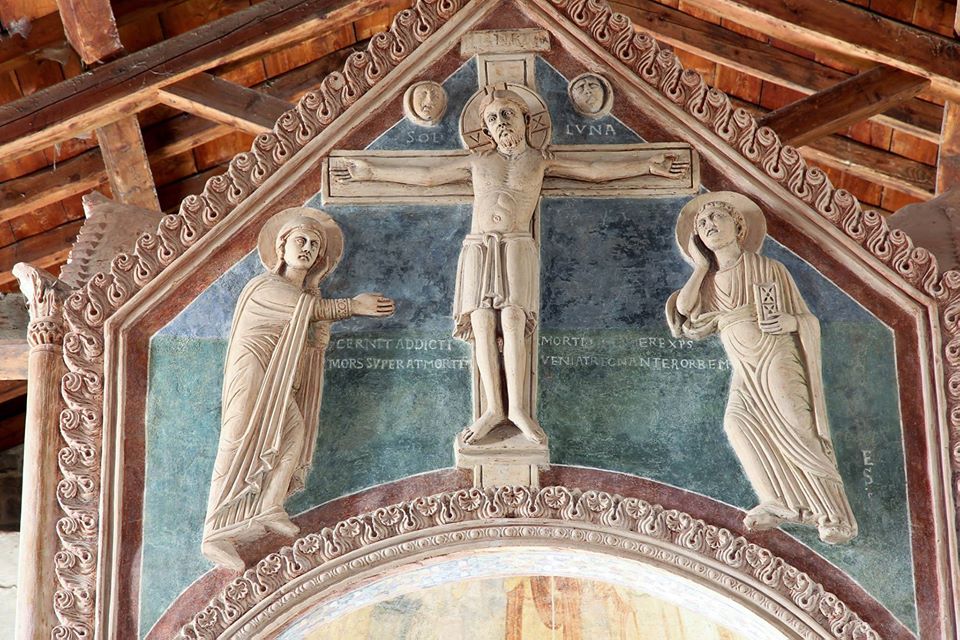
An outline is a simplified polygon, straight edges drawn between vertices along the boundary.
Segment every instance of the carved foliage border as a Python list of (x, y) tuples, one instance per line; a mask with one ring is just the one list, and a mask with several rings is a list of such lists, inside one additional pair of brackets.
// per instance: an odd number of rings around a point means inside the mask
[[(92, 638), (98, 544), (103, 385), (103, 324), (116, 310), (209, 231), (309, 142), (464, 6), (468, 0), (417, 0), (415, 6), (398, 14), (389, 31), (373, 36), (366, 51), (350, 55), (342, 70), (327, 75), (316, 92), (309, 93), (277, 121), (273, 131), (257, 136), (250, 152), (236, 155), (225, 174), (209, 179), (201, 194), (185, 198), (177, 215), (164, 216), (155, 234), (142, 234), (131, 253), (117, 255), (108, 273), (98, 273), (69, 297), (64, 306), (65, 324), (64, 357), (68, 370), (60, 385), (66, 406), (60, 418), (60, 429), (66, 445), (58, 455), (62, 478), (58, 486), (58, 500), (65, 514), (57, 526), (61, 546), (55, 561), (58, 584), (54, 605), (60, 624), (53, 633), (57, 639)], [(960, 473), (960, 273), (950, 271), (940, 277), (932, 256), (899, 231), (890, 229), (877, 211), (863, 211), (854, 195), (833, 188), (823, 171), (808, 167), (793, 147), (782, 145), (773, 130), (758, 127), (749, 112), (733, 108), (725, 94), (707, 86), (696, 72), (684, 70), (674, 53), (661, 49), (651, 37), (634, 32), (629, 18), (613, 12), (603, 0), (549, 0), (553, 5), (655, 89), (713, 130), (744, 156), (902, 276), (905, 281), (938, 300), (946, 335), (945, 358), (947, 365), (952, 470), (956, 478)]]
[(317, 91), (306, 94), (295, 107), (280, 117), (272, 131), (256, 137), (250, 152), (235, 155), (226, 173), (209, 179), (201, 194), (189, 196), (182, 203), (178, 214), (163, 217), (155, 234), (142, 234), (131, 253), (118, 254), (107, 273), (98, 273), (67, 299), (64, 310), (67, 331), (64, 341), (64, 357), (68, 370), (60, 385), (66, 406), (60, 417), (60, 429), (66, 444), (58, 456), (62, 477), (58, 487), (58, 500), (65, 514), (56, 527), (61, 542), (54, 566), (59, 585), (53, 605), (60, 624), (54, 631), (54, 638), (77, 640), (93, 637), (99, 526), (101, 444), (103, 411), (104, 322), (135, 293), (193, 245), (308, 143), (391, 71), (465, 4), (467, 0), (417, 0), (415, 6), (396, 15), (390, 30), (373, 36), (365, 51), (351, 54), (342, 70), (328, 74)]
[[(298, 539), (293, 545), (270, 554), (230, 583), (182, 629), (176, 640), (214, 640), (237, 622), (241, 629), (231, 629), (231, 637), (253, 637), (265, 620), (294, 600), (310, 598), (309, 590), (322, 588), (324, 580), (310, 579), (308, 588), (289, 588), (291, 581), (324, 569), (349, 553), (404, 535), (408, 540), (399, 547), (389, 547), (333, 568), (325, 578), (337, 578), (432, 547), (499, 537), (554, 539), (559, 544), (586, 543), (618, 553), (654, 557), (699, 574), (711, 582), (738, 590), (742, 596), (793, 627), (802, 637), (811, 637), (809, 624), (803, 624), (762, 591), (746, 584), (760, 583), (806, 613), (826, 636), (846, 640), (879, 640), (879, 635), (833, 594), (781, 558), (722, 527), (710, 525), (683, 512), (619, 495), (554, 486), (545, 488), (513, 487), (461, 490), (414, 499), (355, 516)], [(478, 530), (432, 535), (431, 529), (473, 521), (487, 526)], [(642, 545), (643, 540), (668, 543), (678, 548), (678, 552), (655, 550), (654, 545)], [(710, 571), (710, 564), (720, 563), (728, 572)], [(587, 524), (586, 530), (554, 525)], [(510, 527), (509, 518), (527, 521)], [(266, 615), (253, 615), (254, 608)]]

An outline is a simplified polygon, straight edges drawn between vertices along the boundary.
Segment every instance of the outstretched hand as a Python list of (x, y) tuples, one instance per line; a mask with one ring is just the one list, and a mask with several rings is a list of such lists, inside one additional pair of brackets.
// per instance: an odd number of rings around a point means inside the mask
[(356, 296), (352, 299), (352, 310), (355, 315), (374, 317), (384, 317), (392, 315), (395, 310), (395, 304), (393, 300), (384, 296), (379, 293), (363, 293)]
[(359, 159), (345, 161), (340, 167), (331, 167), (330, 173), (334, 180), (340, 183), (355, 181), (368, 181), (373, 179), (373, 171), (372, 167), (367, 161)]
[(671, 154), (661, 154), (654, 157), (650, 160), (649, 170), (650, 174), (670, 179), (679, 179), (685, 176), (690, 166), (689, 162), (683, 161), (678, 161), (678, 156)]

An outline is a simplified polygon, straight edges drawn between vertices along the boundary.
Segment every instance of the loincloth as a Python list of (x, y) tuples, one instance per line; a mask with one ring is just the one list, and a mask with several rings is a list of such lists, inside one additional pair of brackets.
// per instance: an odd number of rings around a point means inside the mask
[(539, 301), (539, 247), (531, 235), (524, 233), (487, 233), (483, 234), (470, 234), (465, 237), (458, 264), (453, 310), (455, 324), (453, 336), (468, 341), (474, 338), (469, 316), (474, 310), (483, 308), (498, 309), (517, 307), (523, 310), (527, 316), (526, 335), (532, 334), (536, 326)]

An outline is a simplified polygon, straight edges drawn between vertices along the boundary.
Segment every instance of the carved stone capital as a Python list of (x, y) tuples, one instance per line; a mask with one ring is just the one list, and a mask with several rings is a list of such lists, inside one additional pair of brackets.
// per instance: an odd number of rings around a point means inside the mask
[(25, 297), (30, 316), (27, 332), (28, 343), (33, 348), (49, 345), (62, 345), (64, 335), (62, 309), (64, 301), (69, 293), (69, 288), (52, 274), (26, 263), (17, 263), (12, 270), (19, 281), (21, 290)]

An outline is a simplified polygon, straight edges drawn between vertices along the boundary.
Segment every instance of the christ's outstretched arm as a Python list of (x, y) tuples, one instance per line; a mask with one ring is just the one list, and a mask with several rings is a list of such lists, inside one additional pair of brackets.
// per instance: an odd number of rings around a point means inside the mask
[(448, 162), (432, 166), (419, 166), (414, 164), (394, 165), (378, 162), (368, 159), (350, 159), (345, 161), (341, 167), (331, 169), (331, 174), (337, 182), (367, 181), (374, 182), (387, 182), (425, 186), (436, 186), (456, 182), (465, 182), (471, 179), (469, 158), (453, 158)]
[(662, 154), (646, 160), (631, 159), (627, 160), (608, 160), (586, 161), (554, 158), (547, 161), (545, 175), (590, 182), (603, 182), (644, 175), (653, 175), (671, 179), (680, 179), (689, 171), (689, 162), (679, 162), (676, 155)]

